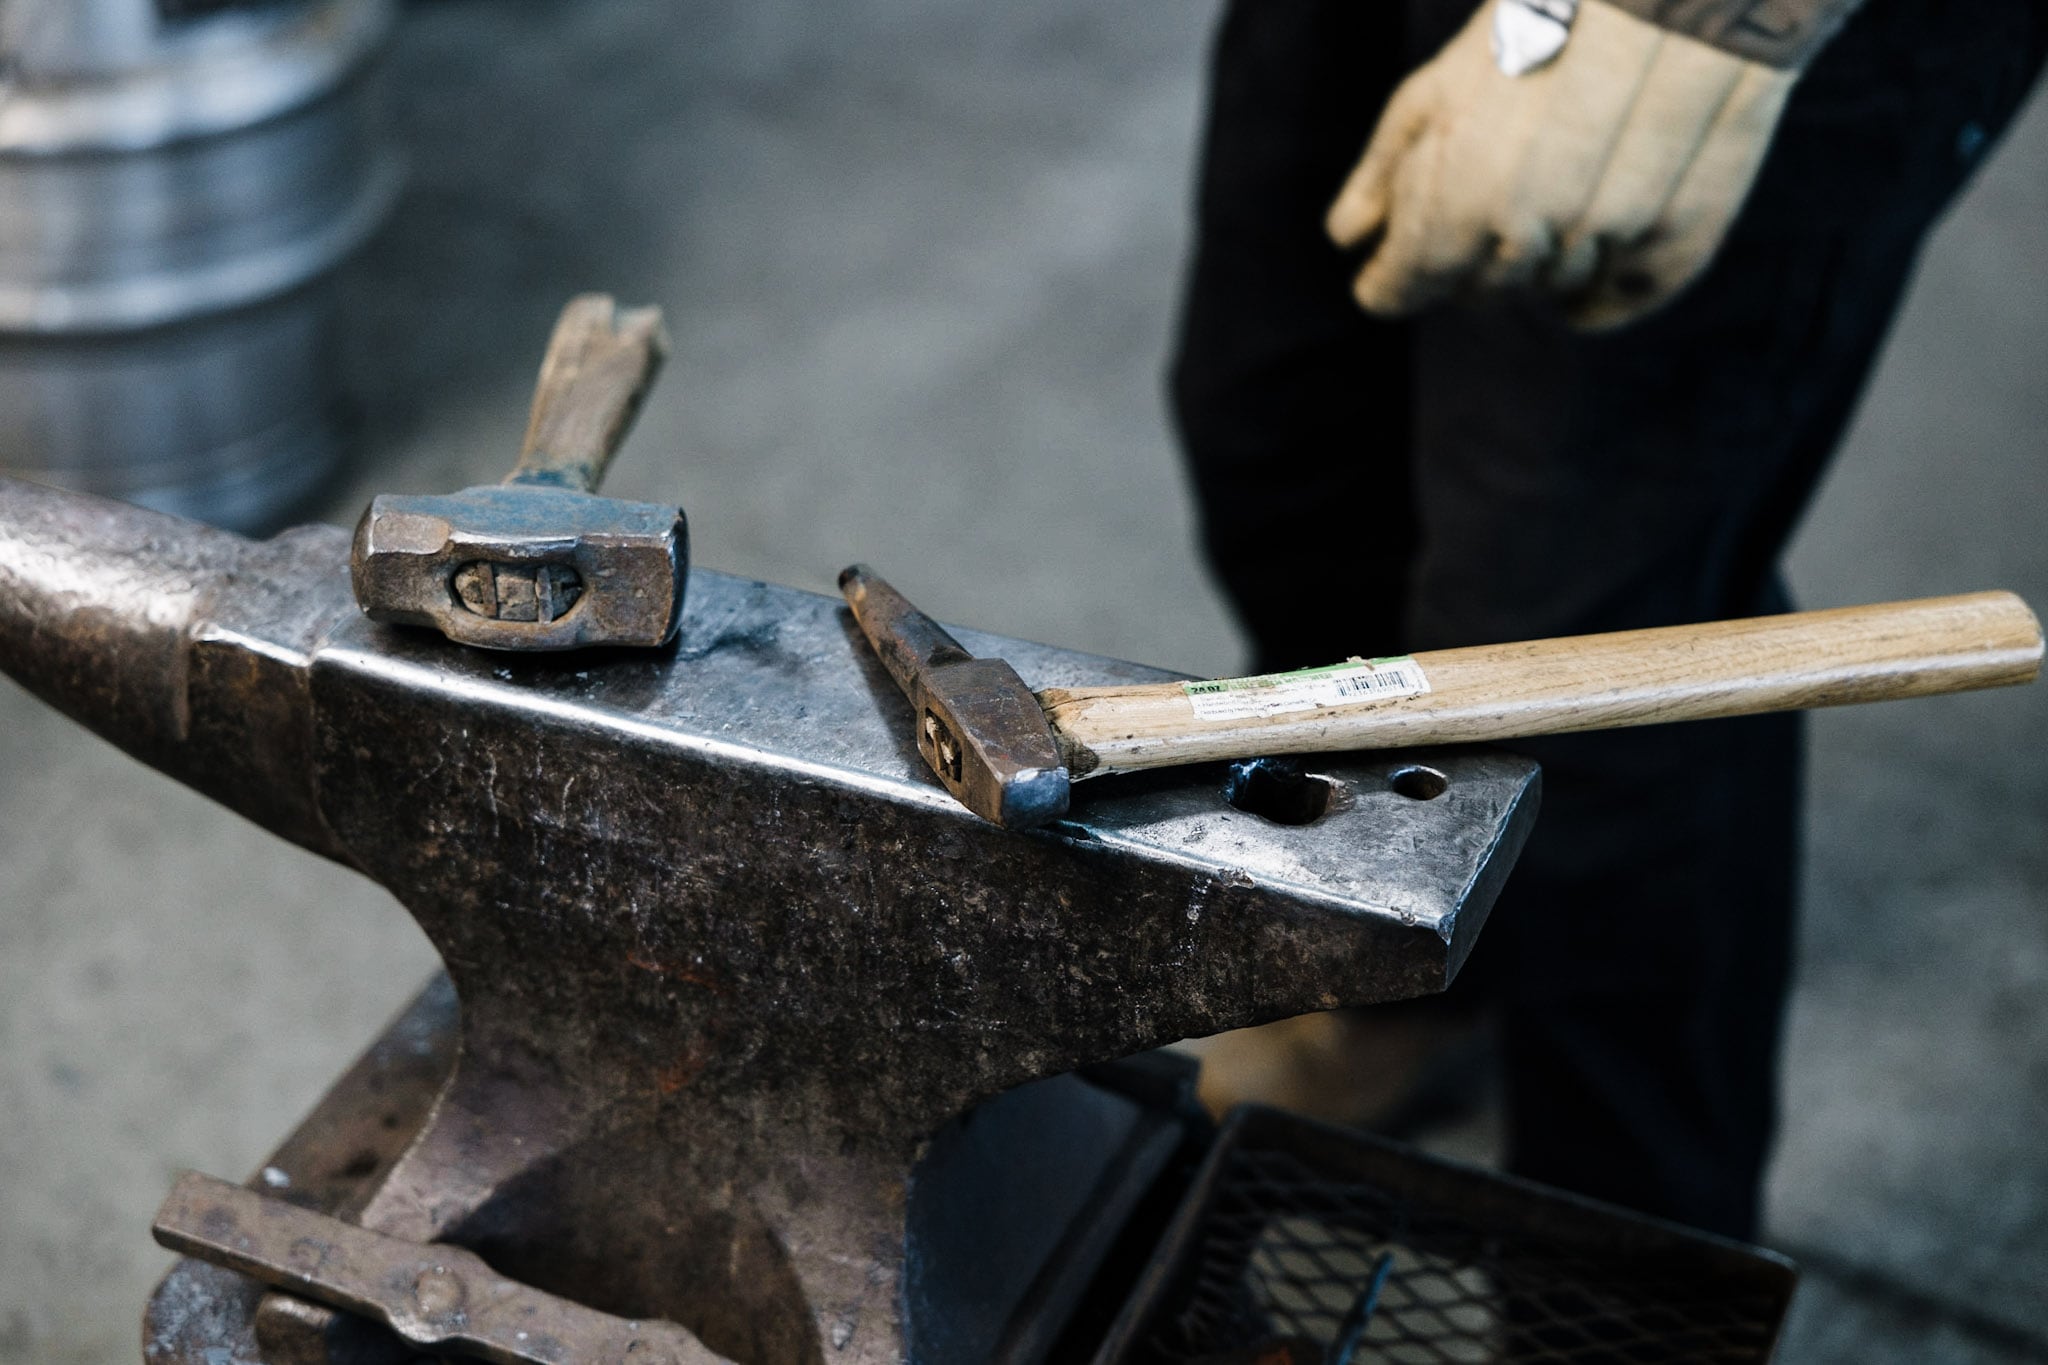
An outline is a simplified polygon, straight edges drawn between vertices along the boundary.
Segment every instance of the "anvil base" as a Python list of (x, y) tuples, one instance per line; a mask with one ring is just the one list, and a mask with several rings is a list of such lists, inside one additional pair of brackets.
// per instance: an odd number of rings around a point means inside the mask
[[(937, 1359), (1020, 1365), (1051, 1359), (1077, 1318), (1114, 1311), (1121, 1279), (1105, 1262), (1120, 1236), (1146, 1216), (1135, 1212), (1151, 1191), (1174, 1186), (1179, 1167), (1206, 1137), (1207, 1122), (1193, 1106), (1194, 1063), (1157, 1053), (1085, 1081), (1070, 1075), (1037, 1082), (990, 1100), (938, 1134), (914, 1173), (907, 1221), (916, 1268), (908, 1285), (917, 1331)], [(456, 1062), (459, 1010), (450, 982), (438, 974), (271, 1155), (248, 1183), (278, 1198), (329, 1214), (364, 1205), (424, 1125)], [(402, 1341), (371, 1324), (296, 1306), (243, 1275), (184, 1257), (161, 1280), (143, 1315), (143, 1355), (151, 1365), (397, 1365), (415, 1358)]]

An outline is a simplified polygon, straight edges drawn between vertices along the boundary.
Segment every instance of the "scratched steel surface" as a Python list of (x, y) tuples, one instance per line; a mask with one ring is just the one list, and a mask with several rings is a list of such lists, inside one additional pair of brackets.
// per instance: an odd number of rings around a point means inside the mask
[[(840, 599), (694, 570), (674, 655), (608, 654), (598, 668), (584, 655), (566, 661), (463, 653), (410, 633), (399, 635), (362, 622), (346, 622), (321, 649), (322, 663), (454, 690), (486, 705), (546, 718), (573, 709), (580, 721), (661, 748), (768, 765), (795, 781), (820, 780), (856, 787), (967, 829), (980, 824), (938, 786), (915, 750), (906, 702), (876, 662)], [(1405, 754), (1314, 763), (1312, 769), (1342, 785), (1334, 810), (1310, 826), (1289, 828), (1230, 806), (1221, 797), (1224, 777), (1215, 765), (1162, 778), (1098, 779), (1076, 784), (1074, 816), (1050, 837), (1199, 863), (1392, 919), (1448, 939), (1484, 911), (1471, 895), (1529, 779), (1531, 764), (1496, 752), (1435, 753), (1427, 761), (1453, 779), (1441, 797), (1424, 802), (1396, 793), (1386, 776), (1409, 762)], [(953, 632), (973, 653), (1009, 659), (1032, 688), (1169, 679), (1166, 671), (955, 627)]]

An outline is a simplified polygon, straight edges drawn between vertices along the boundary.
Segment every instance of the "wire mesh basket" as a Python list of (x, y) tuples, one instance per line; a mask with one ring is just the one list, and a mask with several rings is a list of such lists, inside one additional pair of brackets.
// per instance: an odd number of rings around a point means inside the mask
[(1399, 1144), (1248, 1106), (1228, 1119), (1184, 1203), (1096, 1359), (1096, 1365), (1242, 1360), (1294, 1365), (1628, 1365), (1746, 1365), (1770, 1360), (1797, 1276), (1790, 1263), (1775, 1255), (1506, 1176), (1423, 1155)]

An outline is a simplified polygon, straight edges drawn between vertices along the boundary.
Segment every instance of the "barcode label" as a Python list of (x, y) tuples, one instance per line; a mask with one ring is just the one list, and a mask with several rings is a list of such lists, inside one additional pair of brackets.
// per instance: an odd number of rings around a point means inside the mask
[(1182, 684), (1197, 720), (1232, 720), (1308, 711), (1328, 707), (1396, 699), (1424, 694), (1432, 690), (1421, 667), (1411, 655), (1357, 661), (1292, 672), (1186, 683)]

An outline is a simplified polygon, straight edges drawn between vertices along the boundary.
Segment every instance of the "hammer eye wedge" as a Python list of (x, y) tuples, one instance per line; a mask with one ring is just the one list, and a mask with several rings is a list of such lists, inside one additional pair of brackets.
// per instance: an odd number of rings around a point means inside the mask
[(457, 569), (451, 582), (457, 600), (473, 614), (492, 619), (519, 622), (551, 623), (569, 614), (583, 595), (582, 579), (571, 566), (556, 564), (532, 566), (472, 561)]
[(923, 746), (927, 760), (942, 779), (950, 785), (957, 785), (962, 779), (962, 763), (958, 743), (948, 726), (934, 711), (927, 709), (924, 713), (922, 732)]

